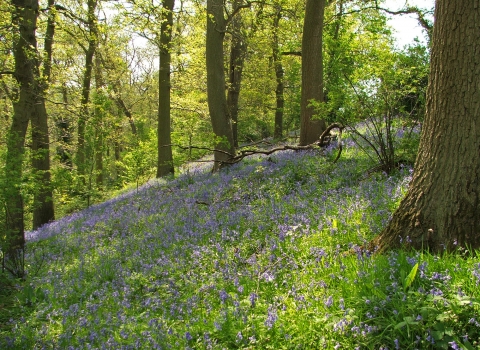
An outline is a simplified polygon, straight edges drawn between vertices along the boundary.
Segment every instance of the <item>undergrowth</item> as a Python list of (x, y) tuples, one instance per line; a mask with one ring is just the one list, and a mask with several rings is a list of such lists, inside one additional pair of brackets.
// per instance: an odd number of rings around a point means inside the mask
[(332, 164), (332, 155), (314, 151), (300, 152), (286, 151), (267, 157), (253, 157), (213, 175), (201, 165), (172, 180), (149, 183), (138, 190), (122, 195), (29, 233), (26, 259), (29, 273), (26, 283), (14, 282), (8, 305), (0, 303), (0, 348), (19, 349), (101, 349), (437, 349), (474, 349), (480, 347), (479, 299), (480, 265), (472, 254), (461, 252), (437, 256), (426, 253), (397, 251), (381, 255), (359, 249), (380, 232), (405, 193), (412, 171), (407, 165), (389, 176), (379, 173), (366, 175), (372, 164), (353, 147), (347, 143), (339, 163)]

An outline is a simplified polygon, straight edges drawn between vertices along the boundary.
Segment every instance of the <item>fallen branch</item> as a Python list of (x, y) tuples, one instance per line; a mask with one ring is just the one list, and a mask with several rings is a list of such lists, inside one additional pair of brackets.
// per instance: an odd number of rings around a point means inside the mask
[[(290, 150), (305, 150), (314, 149), (318, 147), (325, 147), (330, 144), (330, 140), (328, 140), (330, 133), (333, 129), (339, 129), (339, 136), (341, 137), (344, 126), (339, 123), (333, 123), (325, 130), (317, 141), (311, 144), (303, 146), (298, 146), (286, 145), (278, 147), (268, 150), (260, 150), (256, 149), (252, 150), (241, 150), (239, 154), (234, 156), (229, 160), (223, 163), (230, 164), (234, 164), (240, 162), (245, 157), (257, 154), (268, 155), (279, 151)], [(339, 158), (342, 150), (341, 143), (339, 143), (340, 145), (338, 154), (334, 162), (336, 162)]]
[(235, 155), (221, 150), (198, 146), (184, 146), (176, 144), (165, 145), (161, 147), (177, 147), (184, 150), (196, 149), (222, 153), (229, 156), (229, 159), (225, 161), (206, 160), (193, 162), (218, 162), (222, 165), (232, 165), (241, 161), (246, 157), (259, 154), (264, 155), (270, 155), (278, 151), (293, 150), (297, 151), (314, 149), (320, 147), (327, 147), (330, 143), (330, 132), (334, 129), (338, 129), (339, 133), (338, 137), (339, 143), (339, 151), (334, 161), (335, 164), (340, 157), (342, 151), (341, 138), (344, 127), (344, 125), (340, 123), (333, 123), (327, 127), (318, 140), (308, 145), (302, 146), (285, 145), (268, 150), (250, 149), (239, 150), (239, 153)]

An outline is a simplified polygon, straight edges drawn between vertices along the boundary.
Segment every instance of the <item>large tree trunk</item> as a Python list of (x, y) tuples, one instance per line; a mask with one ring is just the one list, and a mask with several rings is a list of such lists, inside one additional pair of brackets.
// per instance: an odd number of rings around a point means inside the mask
[(212, 123), (213, 131), (217, 138), (215, 146), (214, 159), (215, 162), (213, 170), (217, 170), (229, 160), (234, 153), (233, 135), (230, 117), (227, 106), (225, 92), (225, 77), (224, 66), (223, 43), (226, 26), (226, 21), (224, 17), (223, 0), (207, 0), (207, 22), (206, 45), (207, 90), (209, 111)]
[(279, 46), (279, 39), (278, 37), (279, 25), (282, 15), (282, 10), (280, 6), (276, 6), (276, 12), (273, 23), (273, 60), (276, 78), (276, 88), (275, 92), (276, 96), (275, 122), (274, 127), (274, 139), (281, 139), (283, 134), (283, 123), (284, 101), (284, 73)]
[(436, 4), (430, 77), (427, 93), (426, 118), (423, 127), (413, 178), (406, 196), (401, 203), (387, 227), (372, 243), (381, 250), (399, 247), (403, 245), (417, 249), (428, 249), (433, 252), (453, 250), (457, 247), (480, 248), (480, 242), (480, 54), (480, 8), (477, 1), (467, 0), (437, 0)]
[[(33, 219), (33, 230), (44, 224), (54, 220), (54, 216), (53, 193), (51, 185), (50, 166), (50, 143), (48, 123), (48, 117), (45, 105), (44, 97), (50, 83), (53, 43), (53, 39), (55, 28), (55, 0), (48, 0), (48, 13), (47, 28), (44, 42), (43, 81), (41, 88), (42, 93), (37, 96), (35, 105), (36, 113), (32, 115), (31, 123), (32, 135), (32, 151), (33, 155), (32, 162), (32, 167), (37, 173), (39, 181), (39, 187), (34, 196)], [(33, 80), (40, 85), (40, 79), (37, 78)], [(38, 65), (36, 68), (36, 76), (39, 77)]]
[[(234, 147), (238, 147), (238, 122), (239, 100), (244, 62), (246, 51), (246, 44), (241, 30), (242, 28), (242, 18), (240, 13), (237, 13), (233, 18), (231, 24), (232, 39), (230, 51), (229, 80), (227, 99), (227, 107), (231, 118)], [(241, 5), (241, 0), (235, 0), (232, 7), (236, 8)]]
[(174, 0), (162, 0), (164, 18), (161, 25), (160, 44), (159, 50), (160, 52), (159, 75), (159, 95), (158, 118), (158, 127), (157, 131), (158, 139), (158, 150), (157, 173), (157, 178), (174, 173), (172, 150), (171, 143), (171, 84), (170, 79), (171, 49), (171, 44), (173, 20), (173, 14)]
[(97, 0), (87, 0), (88, 10), (87, 16), (88, 36), (88, 46), (85, 55), (85, 65), (82, 85), (81, 104), (81, 108), (78, 123), (78, 135), (77, 158), (77, 168), (79, 175), (85, 175), (86, 171), (86, 154), (85, 137), (86, 125), (89, 114), (89, 109), (91, 82), (93, 67), (93, 60), (97, 45), (98, 39), (97, 20), (95, 12), (97, 5)]
[(305, 145), (310, 144), (317, 140), (326, 128), (326, 121), (314, 118), (315, 112), (314, 108), (310, 107), (310, 102), (313, 100), (320, 102), (324, 102), (323, 85), (323, 67), (322, 40), (325, 0), (307, 0), (306, 5), (305, 15), (302, 40), (302, 82), (301, 105), (301, 118), (300, 145)]

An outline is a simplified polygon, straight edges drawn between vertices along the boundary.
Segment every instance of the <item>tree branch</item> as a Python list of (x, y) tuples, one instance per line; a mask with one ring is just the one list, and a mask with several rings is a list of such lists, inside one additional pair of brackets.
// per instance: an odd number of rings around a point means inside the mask
[(57, 4), (55, 4), (55, 9), (61, 13), (62, 13), (67, 17), (71, 19), (79, 21), (86, 25), (88, 24), (88, 21), (87, 21), (73, 13), (71, 10), (61, 5)]
[(382, 7), (380, 7), (376, 2), (375, 6), (371, 6), (362, 8), (361, 9), (344, 12), (340, 14), (336, 14), (331, 17), (335, 17), (342, 16), (357, 13), (367, 10), (373, 10), (371, 9), (382, 11), (388, 14), (393, 15), (416, 14), (418, 17), (419, 24), (426, 30), (430, 42), (433, 30), (433, 24), (425, 18), (425, 14), (432, 12), (430, 11), (424, 11), (416, 6), (408, 6), (403, 9), (395, 11)]
[(284, 52), (281, 52), (281, 54), (286, 56), (287, 55), (296, 56), (300, 56), (301, 58), (302, 54), (301, 51), (288, 51)]
[[(318, 140), (311, 144), (303, 146), (299, 146), (285, 145), (268, 150), (248, 149), (239, 151), (239, 154), (233, 155), (227, 152), (221, 150), (198, 146), (184, 146), (176, 144), (163, 145), (162, 147), (177, 147), (184, 150), (196, 149), (209, 151), (210, 152), (217, 152), (228, 155), (229, 159), (225, 161), (217, 161), (213, 160), (201, 161), (199, 162), (218, 162), (223, 165), (232, 165), (240, 162), (246, 157), (259, 154), (264, 155), (269, 155), (279, 151), (290, 150), (297, 150), (295, 151), (314, 149), (320, 147), (326, 147), (331, 141), (327, 139), (330, 135), (330, 131), (334, 129), (339, 129), (340, 138), (343, 130), (345, 128), (343, 124), (339, 123), (333, 123), (324, 131)], [(339, 147), (339, 152), (336, 157), (334, 163), (338, 160), (342, 151), (341, 143)]]

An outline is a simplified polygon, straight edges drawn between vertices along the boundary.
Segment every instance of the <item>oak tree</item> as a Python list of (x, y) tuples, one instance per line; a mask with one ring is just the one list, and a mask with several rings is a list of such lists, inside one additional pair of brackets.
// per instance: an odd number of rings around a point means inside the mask
[(396, 248), (403, 244), (416, 249), (428, 249), (434, 253), (459, 247), (480, 248), (480, 71), (480, 7), (476, 0), (437, 0), (435, 10), (435, 23), (433, 31), (431, 59), (431, 69), (427, 91), (426, 114), (412, 180), (408, 191), (386, 228), (372, 243), (381, 250)]

